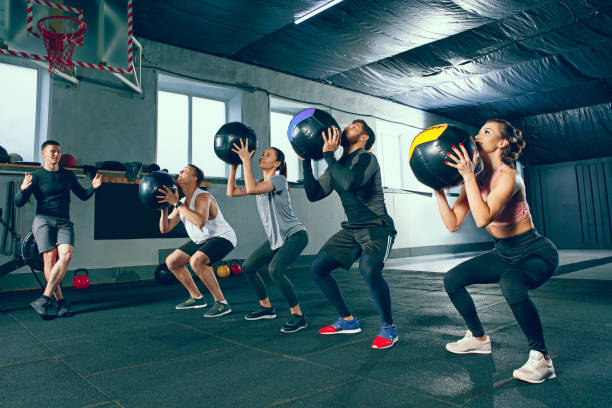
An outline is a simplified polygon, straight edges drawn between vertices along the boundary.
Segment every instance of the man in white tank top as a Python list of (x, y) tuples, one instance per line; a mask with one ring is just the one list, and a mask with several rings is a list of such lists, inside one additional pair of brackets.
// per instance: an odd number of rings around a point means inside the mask
[[(190, 298), (174, 307), (179, 310), (197, 308), (203, 308), (207, 306), (206, 300), (197, 287), (191, 275), (185, 266), (188, 263), (214, 297), (214, 305), (205, 313), (203, 317), (217, 317), (230, 313), (231, 309), (222, 292), (213, 270), (210, 265), (224, 258), (237, 245), (237, 239), (235, 233), (231, 227), (225, 220), (214, 198), (207, 192), (198, 188), (204, 177), (202, 170), (193, 165), (189, 165), (179, 172), (177, 183), (186, 197), (179, 200), (178, 191), (173, 191), (165, 186), (159, 190), (158, 197), (159, 202), (167, 202), (171, 206), (161, 210), (161, 214), (159, 226), (162, 234), (168, 233), (182, 221), (190, 238), (188, 242), (171, 253), (166, 259), (166, 264), (171, 271), (189, 292)], [(169, 216), (168, 208), (173, 208)]]

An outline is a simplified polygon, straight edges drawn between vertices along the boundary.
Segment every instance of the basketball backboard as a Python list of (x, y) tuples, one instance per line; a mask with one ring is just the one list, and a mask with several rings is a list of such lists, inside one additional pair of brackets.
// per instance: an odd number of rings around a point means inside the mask
[(47, 53), (42, 39), (38, 30), (37, 23), (42, 18), (56, 15), (81, 19), (87, 24), (87, 30), (83, 38), (82, 45), (75, 48), (72, 58), (73, 64), (78, 67), (108, 71), (121, 74), (128, 74), (134, 72), (133, 48), (134, 42), (132, 26), (132, 0), (0, 0), (0, 54), (22, 57), (45, 62)]

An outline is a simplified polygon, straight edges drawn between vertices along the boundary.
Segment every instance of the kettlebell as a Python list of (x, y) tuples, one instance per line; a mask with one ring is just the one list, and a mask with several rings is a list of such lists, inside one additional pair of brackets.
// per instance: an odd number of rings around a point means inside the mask
[(170, 271), (165, 263), (161, 263), (156, 269), (154, 275), (156, 282), (161, 285), (170, 285), (178, 281), (177, 280), (173, 273)]
[(232, 274), (235, 275), (241, 275), (242, 272), (240, 263), (236, 260), (233, 260), (230, 265), (230, 269)]
[(221, 278), (225, 278), (229, 276), (230, 274), (230, 268), (225, 264), (221, 264), (223, 265), (218, 266), (217, 271), (217, 276)]
[(81, 268), (74, 271), (73, 284), (73, 288), (81, 290), (86, 289), (89, 287), (90, 283), (89, 279), (88, 270), (84, 268)]

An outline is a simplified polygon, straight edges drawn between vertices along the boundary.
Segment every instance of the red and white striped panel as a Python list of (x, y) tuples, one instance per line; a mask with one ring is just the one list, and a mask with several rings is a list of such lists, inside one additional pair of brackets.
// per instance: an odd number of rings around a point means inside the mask
[(21, 57), (25, 58), (38, 60), (43, 61), (48, 61), (48, 57), (44, 56), (40, 56), (36, 54), (30, 54), (23, 52), (19, 52), (11, 50), (0, 48), (0, 54), (8, 55), (12, 56)]
[(33, 30), (33, 11), (34, 3), (43, 6), (60, 10), (65, 11), (71, 12), (78, 15), (78, 20), (83, 20), (83, 11), (80, 9), (44, 0), (28, 0), (27, 7), (27, 19), (26, 24), (28, 33), (34, 37), (41, 38), (41, 35)]
[[(128, 68), (126, 69), (79, 61), (73, 61), (73, 65), (85, 68), (95, 69), (117, 73), (126, 74), (130, 73), (134, 70), (133, 55), (133, 0), (127, 0), (128, 42)], [(39, 5), (70, 12), (77, 14), (79, 19), (83, 21), (83, 11), (80, 9), (60, 4), (45, 0), (28, 0), (27, 7), (27, 30), (30, 35), (41, 38), (40, 34), (33, 31), (33, 9), (34, 3)], [(0, 54), (16, 56), (43, 61), (48, 61), (49, 57), (4, 49), (0, 48)]]

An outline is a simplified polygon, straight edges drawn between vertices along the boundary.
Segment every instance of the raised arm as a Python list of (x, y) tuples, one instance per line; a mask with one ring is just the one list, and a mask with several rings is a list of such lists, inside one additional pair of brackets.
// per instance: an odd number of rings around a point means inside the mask
[[(93, 185), (88, 190), (84, 189), (78, 181), (76, 175), (70, 171), (68, 171), (70, 175), (70, 187), (73, 193), (80, 199), (84, 201), (90, 198), (94, 193), (94, 189)], [(95, 176), (99, 178), (99, 175)]]
[(209, 218), (210, 196), (207, 194), (201, 194), (196, 198), (195, 205), (195, 210), (189, 209), (187, 205), (182, 205), (178, 207), (178, 211), (188, 220), (193, 224), (199, 228), (201, 228), (205, 225)]
[(466, 195), (465, 186), (463, 186), (458, 198), (454, 204), (452, 210), (450, 207), (443, 189), (434, 191), (434, 195), (436, 196), (439, 210), (442, 220), (449, 231), (453, 232), (457, 231), (464, 221), (470, 209)]
[(163, 235), (169, 232), (180, 222), (180, 218), (178, 210), (173, 209), (172, 213), (168, 216), (168, 207), (161, 209), (161, 214), (159, 224), (160, 231)]
[(21, 207), (27, 203), (32, 193), (32, 186), (33, 178), (32, 174), (26, 172), (24, 175), (24, 179), (20, 187), (20, 188), (15, 197), (15, 204), (17, 207)]
[(231, 165), (230, 172), (228, 179), (226, 191), (226, 195), (232, 197), (239, 197), (247, 195), (246, 188), (245, 186), (236, 186), (236, 181), (237, 165)]
[[(202, 228), (208, 220), (209, 214), (210, 198), (209, 194), (199, 194), (196, 199), (195, 204), (195, 210), (188, 209), (188, 205), (184, 204), (174, 208), (175, 209), (169, 218), (172, 218), (176, 212), (176, 216), (182, 215), (190, 222), (199, 228)], [(167, 186), (165, 185), (158, 189), (157, 196), (158, 202), (162, 203), (167, 202), (169, 205), (174, 206), (180, 201), (177, 189), (172, 190)]]
[(316, 180), (313, 174), (311, 161), (309, 158), (302, 161), (304, 177), (304, 187), (308, 200), (312, 202), (320, 200), (329, 195), (333, 190), (329, 168)]
[(245, 186), (246, 194), (253, 195), (261, 194), (275, 190), (272, 182), (265, 180), (257, 183), (254, 178), (251, 166), (251, 159), (255, 151), (249, 153), (248, 146), (249, 142), (247, 138), (246, 144), (243, 139), (240, 139), (240, 147), (235, 142), (232, 149), (239, 156), (242, 161), (243, 167), (243, 174), (245, 181)]
[(450, 161), (446, 164), (457, 169), (463, 178), (464, 182), (464, 187), (470, 209), (476, 224), (479, 228), (486, 227), (504, 208), (513, 195), (517, 192), (518, 186), (516, 182), (516, 173), (511, 169), (507, 169), (500, 174), (493, 184), (486, 201), (482, 197), (476, 175), (474, 175), (475, 161), (475, 152), (473, 158), (470, 158), (468, 153), (464, 146), (460, 143), (459, 148), (453, 147), (454, 154), (448, 154)]
[(480, 189), (474, 176), (465, 181), (465, 186), (467, 194), (467, 198), (475, 221), (479, 228), (485, 227), (496, 218), (499, 213), (503, 210), (508, 202), (515, 193), (518, 187), (516, 183), (516, 176), (512, 170), (508, 169), (500, 174), (494, 182), (486, 201), (484, 201), (480, 193)]

